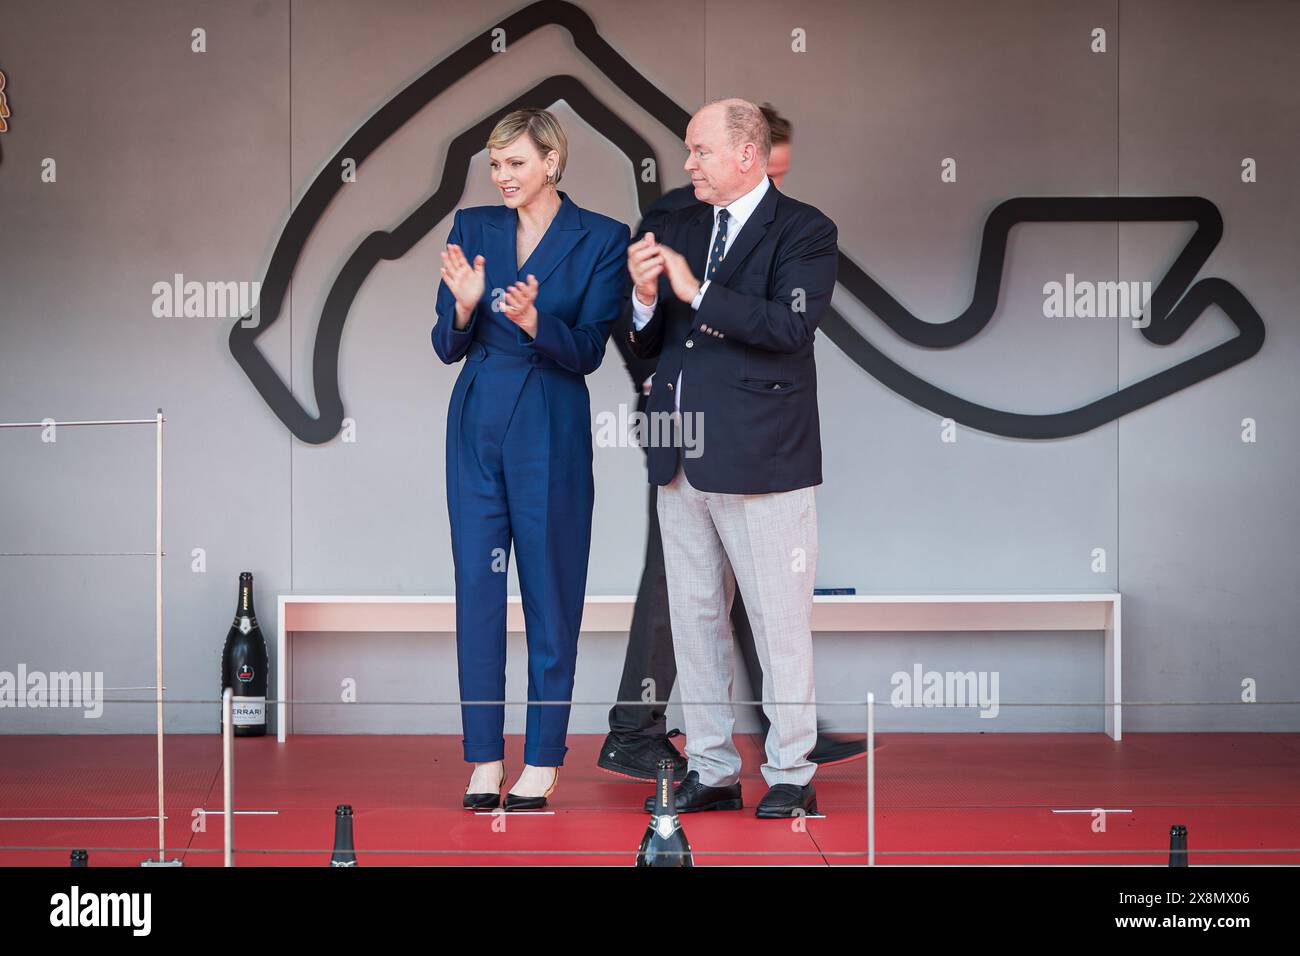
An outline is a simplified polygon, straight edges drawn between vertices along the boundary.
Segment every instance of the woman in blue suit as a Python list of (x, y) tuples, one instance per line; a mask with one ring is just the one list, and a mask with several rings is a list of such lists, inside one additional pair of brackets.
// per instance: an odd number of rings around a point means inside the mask
[[(504, 204), (457, 210), (442, 259), (432, 343), (443, 363), (466, 360), (449, 400), (446, 447), (446, 481), (456, 585), (457, 645), (465, 760), (475, 765), (463, 802), (468, 809), (496, 808), (504, 781), (504, 706), (465, 702), (505, 700), (506, 568), (512, 541), (517, 558), (528, 650), (528, 701), (570, 701), (586, 583), (594, 492), (589, 395), (584, 376), (601, 365), (610, 328), (623, 304), (629, 229), (625, 224), (580, 207), (556, 187), (564, 169), (568, 142), (553, 114), (533, 109), (511, 112), (495, 128), (487, 143), (493, 180)], [(542, 809), (553, 789), (565, 754), (569, 706), (528, 706), (523, 771), (505, 797), (506, 810)]]

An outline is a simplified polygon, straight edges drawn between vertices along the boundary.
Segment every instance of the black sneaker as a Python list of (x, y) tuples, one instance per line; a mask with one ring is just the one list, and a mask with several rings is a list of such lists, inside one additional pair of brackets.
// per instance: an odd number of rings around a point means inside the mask
[(825, 734), (819, 733), (814, 747), (807, 757), (809, 761), (824, 767), (843, 763), (866, 757), (866, 748), (865, 739), (855, 738), (842, 739)]
[(609, 733), (602, 746), (597, 762), (599, 768), (622, 778), (653, 783), (657, 778), (658, 761), (667, 757), (673, 761), (674, 770), (673, 779), (679, 783), (686, 775), (688, 761), (668, 739), (682, 734), (680, 730), (674, 728), (665, 735), (651, 734)]

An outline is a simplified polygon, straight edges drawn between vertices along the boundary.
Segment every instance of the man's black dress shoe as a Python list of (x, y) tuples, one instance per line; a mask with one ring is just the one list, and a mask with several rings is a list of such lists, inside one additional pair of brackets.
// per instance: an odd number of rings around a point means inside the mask
[[(740, 782), (719, 788), (701, 785), (698, 772), (690, 771), (680, 785), (674, 789), (674, 805), (677, 813), (686, 813), (713, 810), (734, 810), (743, 808)], [(654, 813), (656, 806), (655, 796), (647, 797), (644, 804), (645, 813)]]
[(681, 730), (674, 729), (665, 735), (653, 734), (609, 733), (605, 739), (597, 761), (598, 767), (610, 773), (629, 779), (654, 783), (657, 778), (658, 761), (665, 758), (672, 759), (674, 767), (674, 780), (679, 782), (686, 776), (688, 761), (670, 741), (671, 737), (680, 736)]
[(784, 783), (773, 785), (760, 801), (756, 809), (756, 816), (762, 818), (787, 818), (799, 815), (814, 815), (818, 814), (815, 790), (811, 783), (803, 786)]
[(865, 739), (841, 739), (818, 733), (814, 747), (807, 756), (808, 760), (821, 766), (827, 766), (846, 762), (864, 757), (866, 753)]

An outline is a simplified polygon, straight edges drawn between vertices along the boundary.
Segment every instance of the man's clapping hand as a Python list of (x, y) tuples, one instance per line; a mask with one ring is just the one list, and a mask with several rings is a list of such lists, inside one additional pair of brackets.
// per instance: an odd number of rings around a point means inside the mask
[(699, 291), (701, 285), (692, 272), (684, 256), (667, 246), (660, 244), (657, 247), (674, 294), (682, 301), (688, 304), (692, 302)]
[(641, 239), (629, 246), (628, 255), (628, 269), (634, 284), (636, 297), (644, 305), (652, 305), (656, 302), (658, 278), (666, 272), (675, 295), (684, 302), (691, 303), (699, 291), (700, 285), (683, 256), (671, 248), (656, 241), (653, 232), (648, 232)]
[(639, 240), (628, 247), (628, 270), (635, 287), (635, 294), (642, 305), (653, 305), (657, 297), (657, 282), (664, 269), (664, 263), (652, 232), (648, 232)]

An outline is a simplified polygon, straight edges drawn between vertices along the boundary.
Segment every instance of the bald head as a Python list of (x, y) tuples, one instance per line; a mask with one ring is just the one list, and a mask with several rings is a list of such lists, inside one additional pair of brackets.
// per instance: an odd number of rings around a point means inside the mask
[(771, 149), (771, 130), (761, 109), (749, 101), (737, 98), (728, 98), (710, 102), (695, 113), (687, 127), (686, 142), (689, 154), (684, 167), (691, 177), (697, 199), (715, 205), (727, 205), (752, 189), (764, 178)]

